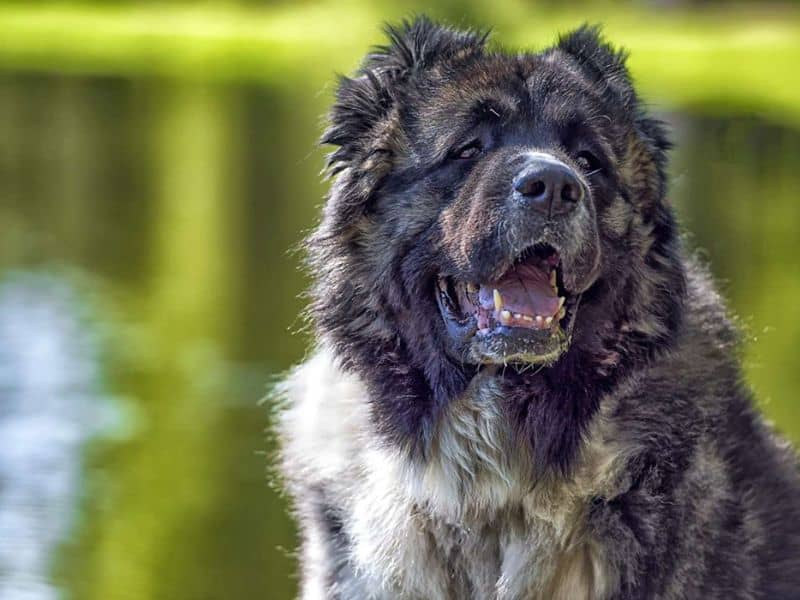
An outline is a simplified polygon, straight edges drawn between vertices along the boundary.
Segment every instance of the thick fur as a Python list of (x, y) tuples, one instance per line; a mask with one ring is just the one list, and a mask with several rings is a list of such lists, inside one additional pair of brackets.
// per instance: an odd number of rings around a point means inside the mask
[[(486, 35), (451, 30), (422, 19), (389, 29), (389, 44), (369, 54), (356, 77), (342, 79), (324, 142), (337, 146), (330, 159), (333, 183), (320, 226), (308, 241), (313, 286), (311, 314), (319, 339), (317, 351), (285, 381), (280, 427), (283, 443), (282, 466), (302, 529), (302, 598), (429, 599), (800, 598), (800, 486), (793, 452), (771, 432), (754, 409), (737, 361), (736, 336), (705, 270), (685, 255), (665, 193), (666, 136), (662, 125), (645, 114), (631, 85), (622, 54), (604, 43), (595, 28), (582, 27), (539, 54), (510, 55), (486, 49)], [(569, 262), (564, 285), (582, 291), (570, 346), (556, 361), (533, 369), (473, 364), (463, 358), (436, 305), (435, 277), (444, 272), (475, 281), (485, 280), (541, 235), (559, 245)], [(598, 157), (599, 170), (581, 174), (591, 194), (567, 228), (542, 226), (511, 206), (503, 195), (523, 150), (547, 151), (577, 170), (577, 151), (589, 147)], [(474, 160), (457, 162), (447, 157), (477, 130), (487, 152)]]

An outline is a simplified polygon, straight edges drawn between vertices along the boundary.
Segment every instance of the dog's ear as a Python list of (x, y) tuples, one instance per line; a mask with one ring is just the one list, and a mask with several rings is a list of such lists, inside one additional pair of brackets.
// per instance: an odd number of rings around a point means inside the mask
[(571, 56), (578, 64), (584, 74), (589, 80), (602, 86), (602, 91), (606, 93), (613, 93), (628, 106), (635, 104), (636, 99), (629, 73), (626, 66), (627, 52), (622, 49), (616, 49), (602, 37), (600, 25), (584, 25), (566, 34), (560, 36), (556, 48)]
[[(482, 52), (489, 32), (458, 31), (431, 21), (425, 17), (419, 17), (411, 21), (404, 21), (396, 26), (388, 25), (384, 28), (389, 43), (374, 48), (365, 58), (355, 77), (341, 77), (336, 94), (336, 100), (330, 115), (330, 124), (320, 142), (339, 147), (328, 157), (328, 165), (333, 174), (353, 164), (354, 160), (374, 152), (383, 137), (378, 129), (386, 130), (386, 121), (391, 118), (399, 94), (415, 77), (438, 62)], [(377, 150), (391, 150), (386, 147)]]
[(633, 86), (626, 64), (627, 54), (625, 50), (615, 48), (603, 38), (599, 25), (584, 25), (560, 38), (556, 48), (574, 59), (587, 79), (596, 84), (601, 95), (620, 101), (632, 119), (635, 133), (628, 142), (622, 172), (628, 172), (633, 194), (643, 209), (651, 210), (663, 200), (666, 187), (666, 154), (671, 146), (665, 125), (656, 119), (649, 117), (639, 101)]
[(331, 225), (338, 231), (356, 222), (358, 217), (366, 212), (375, 191), (391, 169), (396, 155), (407, 145), (399, 120), (398, 99), (414, 85), (415, 80), (436, 64), (448, 60), (468, 59), (483, 52), (488, 32), (459, 31), (434, 23), (423, 16), (411, 21), (404, 21), (398, 26), (385, 26), (388, 44), (374, 48), (365, 58), (355, 77), (341, 77), (330, 117), (330, 124), (320, 142), (338, 147), (328, 157), (327, 167), (331, 175), (337, 175), (344, 170), (348, 171), (332, 190), (328, 208)]
[(398, 26), (387, 25), (384, 30), (389, 40), (388, 44), (376, 47), (367, 56), (361, 70), (376, 70), (393, 74), (397, 77), (403, 77), (431, 66), (436, 62), (452, 58), (460, 54), (479, 53), (483, 51), (489, 31), (480, 32), (472, 30), (457, 30), (434, 22), (422, 16), (412, 21), (404, 21)]

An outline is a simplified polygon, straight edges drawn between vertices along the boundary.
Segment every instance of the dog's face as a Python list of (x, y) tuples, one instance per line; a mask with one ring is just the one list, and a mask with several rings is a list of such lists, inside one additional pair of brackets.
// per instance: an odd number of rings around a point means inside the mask
[(485, 364), (509, 365), (520, 371), (533, 364), (564, 373), (605, 376), (647, 344), (663, 340), (675, 316), (669, 287), (682, 285), (674, 263), (672, 219), (663, 202), (665, 139), (660, 125), (643, 114), (629, 80), (622, 55), (601, 42), (595, 29), (581, 28), (539, 54), (511, 55), (486, 51), (483, 35), (456, 32), (420, 20), (389, 32), (392, 43), (368, 56), (357, 79), (343, 79), (325, 142), (340, 146), (330, 157), (335, 180), (321, 226), (310, 242), (316, 286), (313, 313), (323, 332), (338, 348), (345, 364), (363, 375), (380, 401), (376, 411), (384, 428), (407, 435), (425, 435), (425, 422)]
[(607, 116), (610, 110), (580, 73), (555, 54), (519, 59), (501, 58), (474, 63), (439, 81), (418, 110), (428, 136), (416, 135), (415, 155), (428, 167), (417, 180), (416, 197), (427, 203), (437, 231), (435, 257), (438, 269), (435, 294), (454, 358), (475, 363), (554, 363), (568, 347), (581, 295), (600, 277), (603, 265), (598, 212), (611, 203), (616, 193), (615, 169), (620, 141)]

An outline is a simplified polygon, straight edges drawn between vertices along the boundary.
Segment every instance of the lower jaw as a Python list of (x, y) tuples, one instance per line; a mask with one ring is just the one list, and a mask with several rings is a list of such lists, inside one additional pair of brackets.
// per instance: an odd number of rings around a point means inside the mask
[(565, 333), (560, 328), (557, 332), (543, 331), (535, 331), (513, 328), (500, 328), (494, 332), (473, 337), (470, 343), (469, 352), (470, 360), (478, 364), (503, 364), (546, 365), (554, 363), (566, 351), (569, 341)]

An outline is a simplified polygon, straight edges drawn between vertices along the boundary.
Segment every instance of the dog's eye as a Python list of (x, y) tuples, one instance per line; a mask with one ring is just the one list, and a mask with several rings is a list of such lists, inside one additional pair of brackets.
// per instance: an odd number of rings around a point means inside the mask
[(585, 150), (578, 153), (575, 158), (576, 163), (585, 174), (593, 174), (602, 170), (602, 166), (598, 158), (590, 152)]
[(483, 146), (480, 140), (476, 139), (467, 144), (458, 148), (451, 152), (451, 158), (458, 159), (471, 159), (480, 155), (483, 150)]

